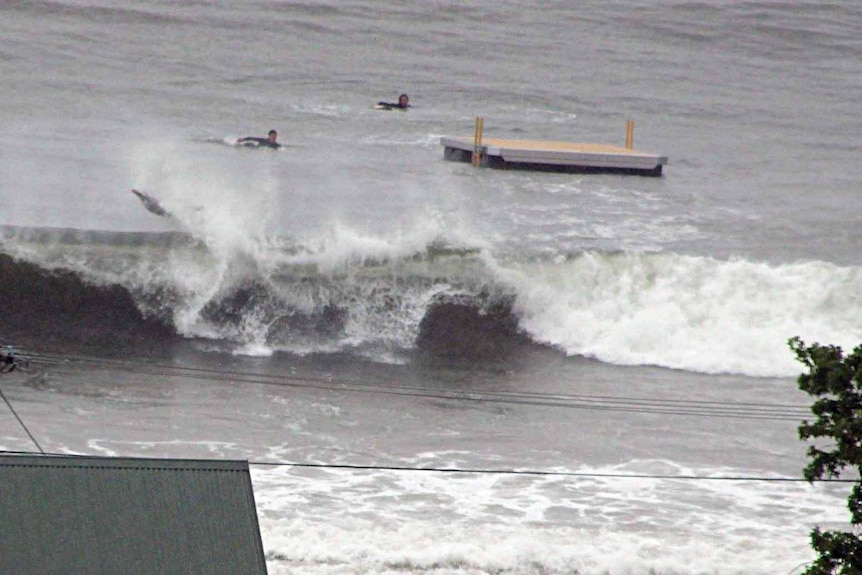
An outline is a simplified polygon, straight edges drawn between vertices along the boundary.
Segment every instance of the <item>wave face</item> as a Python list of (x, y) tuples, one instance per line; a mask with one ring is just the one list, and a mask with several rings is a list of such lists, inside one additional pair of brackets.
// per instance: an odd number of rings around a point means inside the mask
[(155, 317), (144, 316), (126, 290), (118, 285), (88, 285), (77, 273), (61, 270), (49, 271), (33, 264), (15, 261), (0, 253), (0, 291), (3, 295), (4, 309), (0, 326), (0, 338), (8, 342), (58, 349), (98, 349), (113, 353), (135, 353), (151, 356), (163, 344), (175, 339), (175, 333), (168, 324)]
[(327, 251), (315, 254), (281, 239), (255, 245), (254, 251), (237, 250), (227, 255), (186, 234), (81, 232), (6, 228), (3, 237), (3, 291), (11, 294), (16, 313), (6, 317), (1, 332), (6, 338), (63, 340), (108, 347), (137, 338), (161, 343), (167, 334), (206, 341), (215, 349), (262, 356), (277, 350), (299, 353), (348, 351), (386, 361), (404, 361), (419, 343), (434, 354), (456, 358), (501, 354), (503, 344), (520, 339), (509, 298), (491, 284), (477, 251), (430, 245), (424, 251), (399, 257), (347, 255), (340, 261)]
[(555, 258), (496, 258), (480, 249), (431, 243), (422, 250), (401, 251), (392, 246), (364, 251), (329, 245), (314, 250), (274, 237), (228, 255), (187, 234), (72, 232), (6, 228), (3, 235), (2, 288), (13, 308), (4, 317), (3, 335), (125, 347), (189, 338), (207, 342), (213, 349), (251, 355), (267, 355), (279, 350), (293, 353), (348, 352), (382, 361), (407, 361), (416, 350), (452, 359), (503, 357), (515, 347), (531, 342), (551, 346), (568, 355), (584, 356), (619, 365), (651, 365), (708, 373), (737, 373), (756, 376), (788, 376), (799, 370), (785, 343), (792, 336), (851, 347), (862, 339), (862, 329), (855, 320), (862, 311), (862, 275), (859, 270), (816, 261), (774, 265), (743, 260), (725, 260), (668, 253), (583, 252)]

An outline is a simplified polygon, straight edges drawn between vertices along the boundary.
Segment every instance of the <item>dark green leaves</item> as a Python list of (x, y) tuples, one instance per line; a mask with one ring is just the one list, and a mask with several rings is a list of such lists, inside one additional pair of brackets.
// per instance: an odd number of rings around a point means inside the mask
[[(805, 345), (801, 339), (794, 337), (788, 343), (798, 359), (809, 370), (798, 377), (799, 389), (816, 398), (811, 408), (815, 422), (804, 421), (797, 429), (801, 440), (825, 439), (828, 445), (811, 445), (807, 451), (811, 463), (803, 470), (807, 481), (838, 477), (843, 469), (849, 467), (862, 477), (862, 368), (862, 346), (857, 347), (847, 358), (839, 346)], [(862, 540), (854, 533), (825, 531), (815, 528), (811, 535), (812, 548), (820, 555), (808, 568), (803, 575), (862, 575)], [(862, 479), (855, 484), (848, 501), (852, 525), (862, 525)]]

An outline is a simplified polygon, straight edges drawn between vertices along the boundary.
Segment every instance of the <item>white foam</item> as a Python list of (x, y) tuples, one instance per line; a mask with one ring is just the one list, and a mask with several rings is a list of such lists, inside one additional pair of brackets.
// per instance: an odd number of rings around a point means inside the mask
[[(253, 479), (270, 573), (315, 573), (419, 571), (437, 573), (572, 573), (595, 574), (662, 573), (761, 574), (787, 572), (813, 557), (806, 538), (814, 523), (837, 521), (847, 516), (842, 494), (802, 484), (619, 478), (550, 478), (420, 473), (253, 468)], [(580, 470), (618, 474), (631, 466)], [(733, 470), (675, 470), (704, 474), (733, 474)]]
[(788, 338), (799, 335), (806, 341), (836, 344), (850, 349), (862, 340), (862, 328), (856, 320), (862, 312), (862, 275), (857, 268), (845, 268), (822, 262), (773, 265), (742, 260), (720, 260), (671, 254), (589, 254), (555, 263), (493, 265), (500, 280), (514, 288), (523, 326), (536, 340), (557, 346), (569, 354), (580, 354), (623, 365), (654, 365), (710, 373), (728, 372), (759, 376), (786, 376), (798, 374), (801, 368), (786, 345)]
[(241, 355), (253, 357), (270, 357), (274, 352), (272, 347), (260, 341), (250, 343), (247, 343), (233, 350), (233, 355)]
[(305, 114), (310, 114), (322, 116), (329, 118), (340, 118), (353, 114), (354, 108), (348, 105), (340, 104), (310, 104), (303, 103), (299, 104), (292, 104), (291, 107), (294, 111)]
[[(560, 256), (556, 247), (562, 239), (574, 245), (586, 236), (624, 245), (636, 236), (623, 220), (610, 229), (574, 214), (565, 222), (568, 233), (540, 228), (552, 207), (526, 207), (514, 216), (533, 230), (531, 244), (546, 243), (552, 259), (532, 260), (490, 250), (495, 239), (483, 239), (470, 215), (456, 205), (404, 203), (405, 210), (378, 226), (364, 226), (353, 218), (313, 211), (318, 220), (304, 229), (292, 230), (290, 250), (273, 234), (275, 207), (286, 200), (283, 181), (266, 170), (266, 156), (253, 183), (255, 201), (248, 201), (249, 178), (180, 142), (147, 140), (129, 154), (131, 185), (153, 190), (181, 227), (205, 244), (207, 250), (183, 249), (111, 268), (99, 268), (90, 254), (53, 250), (51, 257), (33, 252), (50, 247), (4, 246), (48, 267), (66, 267), (102, 283), (118, 283), (147, 294), (164, 287), (178, 296), (171, 313), (181, 334), (238, 340), (237, 353), (268, 354), (274, 349), (265, 336), (274, 318), (252, 312), (230, 328), (211, 325), (201, 317), (206, 305), (247, 279), (268, 283), (290, 309), (317, 314), (331, 304), (347, 311), (347, 322), (337, 339), (289, 341), (291, 351), (349, 350), (390, 360), (413, 345), (419, 324), (434, 294), (451, 289), (493, 289), (513, 294), (520, 324), (536, 341), (552, 345), (571, 355), (582, 355), (621, 365), (652, 365), (709, 373), (737, 373), (756, 376), (794, 376), (801, 370), (785, 342), (792, 336), (851, 349), (862, 340), (862, 326), (856, 321), (862, 311), (862, 275), (858, 269), (821, 262), (802, 262), (778, 265), (739, 259), (724, 260), (650, 251), (660, 246), (636, 245), (630, 253), (587, 252), (575, 257)], [(434, 245), (480, 247), (482, 256), (459, 259), (456, 266), (441, 260), (410, 263)], [(656, 217), (647, 236), (658, 243), (698, 236), (697, 229)], [(277, 282), (283, 270), (312, 282)], [(566, 184), (551, 193), (579, 194), (578, 188)], [(428, 195), (404, 183), (406, 197)], [(400, 279), (421, 278), (409, 286)]]

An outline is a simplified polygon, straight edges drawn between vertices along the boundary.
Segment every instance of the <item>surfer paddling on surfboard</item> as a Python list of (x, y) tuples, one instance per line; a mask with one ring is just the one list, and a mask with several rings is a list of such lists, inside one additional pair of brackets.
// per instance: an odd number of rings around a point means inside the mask
[(237, 143), (243, 145), (251, 145), (257, 147), (264, 147), (274, 149), (278, 149), (282, 146), (277, 141), (277, 131), (273, 129), (269, 131), (267, 138), (253, 137), (244, 137), (237, 140)]
[(399, 98), (397, 103), (385, 102), (379, 102), (376, 104), (375, 109), (384, 110), (405, 110), (411, 107), (409, 103), (409, 98), (407, 94), (401, 94)]

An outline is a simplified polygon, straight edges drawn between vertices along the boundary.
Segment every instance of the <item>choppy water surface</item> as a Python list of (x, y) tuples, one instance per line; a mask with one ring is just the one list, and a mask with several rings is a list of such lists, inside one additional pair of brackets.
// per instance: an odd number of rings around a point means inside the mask
[[(862, 116), (851, 95), (862, 90), (861, 9), (849, 4), (649, 1), (531, 7), (514, 2), (384, 4), (377, 2), (112, 3), (81, 0), (0, 4), (0, 127), (0, 343), (19, 345), (40, 360), (31, 374), (3, 376), (4, 388), (48, 451), (134, 456), (239, 457), (257, 462), (560, 472), (564, 475), (470, 474), (254, 465), (253, 478), (270, 573), (456, 573), (789, 573), (811, 558), (806, 535), (813, 525), (845, 522), (844, 488), (788, 482), (674, 479), (670, 477), (799, 478), (806, 459), (795, 429), (808, 404), (793, 382), (800, 370), (785, 343), (791, 336), (852, 348), (862, 340), (858, 135)], [(636, 120), (635, 146), (671, 158), (662, 178), (478, 170), (442, 159), (440, 136), (469, 135), (479, 114), (488, 136), (622, 144), (626, 119)], [(32, 448), (12, 418), (0, 418), (0, 447)], [(240, 136), (261, 136), (277, 128), (282, 150), (254, 150), (235, 145)], [(130, 188), (151, 192), (172, 216), (159, 218), (144, 209)], [(405, 113), (371, 108), (408, 92), (414, 107)]]

